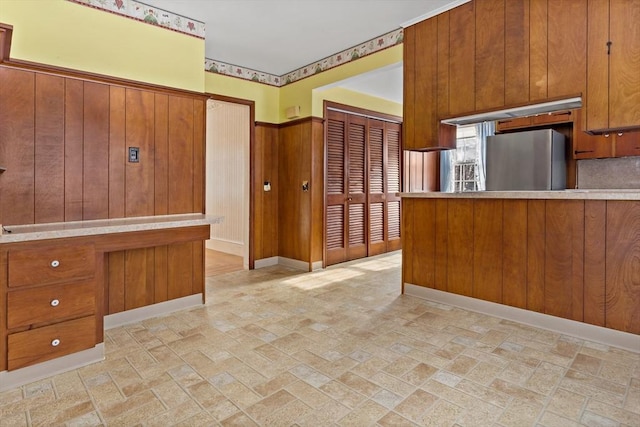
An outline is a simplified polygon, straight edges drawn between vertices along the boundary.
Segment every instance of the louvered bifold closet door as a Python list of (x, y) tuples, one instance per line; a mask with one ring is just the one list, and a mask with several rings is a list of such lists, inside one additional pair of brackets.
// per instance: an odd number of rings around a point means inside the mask
[(369, 174), (369, 202), (368, 206), (369, 214), (369, 228), (368, 251), (369, 256), (380, 254), (386, 252), (386, 242), (387, 212), (385, 199), (386, 193), (385, 140), (385, 122), (377, 120), (369, 119), (368, 136)]
[(346, 157), (345, 153), (346, 149), (347, 123), (346, 114), (334, 111), (328, 111), (326, 125), (326, 159), (327, 163), (326, 176), (326, 217), (325, 232), (326, 256), (325, 263), (329, 265), (345, 261), (347, 257), (347, 247), (346, 243), (347, 229), (347, 224)]
[(386, 218), (387, 222), (386, 231), (386, 251), (392, 251), (402, 249), (400, 232), (401, 214), (401, 203), (400, 199), (397, 195), (401, 190), (400, 186), (401, 178), (401, 139), (402, 129), (401, 124), (395, 123), (385, 123), (386, 149), (386, 198)]
[(367, 198), (366, 149), (367, 119), (359, 116), (347, 115), (347, 163), (348, 167), (347, 186), (348, 190), (347, 199), (347, 259), (349, 260), (361, 258), (367, 256)]

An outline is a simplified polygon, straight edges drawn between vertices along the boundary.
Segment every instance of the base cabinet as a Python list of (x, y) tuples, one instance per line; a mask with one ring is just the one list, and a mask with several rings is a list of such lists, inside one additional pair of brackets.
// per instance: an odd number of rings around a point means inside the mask
[(403, 254), (403, 282), (453, 293), (636, 334), (640, 333), (640, 201), (600, 200), (533, 200), (453, 198), (449, 199), (403, 198), (403, 231), (405, 238)]

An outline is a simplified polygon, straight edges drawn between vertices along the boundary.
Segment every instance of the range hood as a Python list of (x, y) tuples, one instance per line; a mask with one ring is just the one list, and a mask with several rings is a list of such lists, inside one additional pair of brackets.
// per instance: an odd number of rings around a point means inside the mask
[(450, 125), (464, 125), (478, 123), (486, 121), (494, 121), (518, 117), (522, 117), (552, 112), (560, 110), (574, 109), (583, 107), (581, 97), (573, 97), (571, 98), (563, 99), (505, 109), (493, 111), (446, 119), (441, 120), (442, 123)]

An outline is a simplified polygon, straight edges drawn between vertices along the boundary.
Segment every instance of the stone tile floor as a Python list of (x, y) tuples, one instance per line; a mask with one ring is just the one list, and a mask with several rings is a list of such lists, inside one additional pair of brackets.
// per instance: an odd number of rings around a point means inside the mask
[(106, 333), (107, 360), (0, 394), (0, 426), (100, 425), (121, 426), (417, 426), (640, 426), (640, 354), (410, 297), (400, 295), (400, 252), (335, 266), (313, 273), (302, 273), (281, 267), (236, 272), (207, 278), (207, 305), (111, 330)]

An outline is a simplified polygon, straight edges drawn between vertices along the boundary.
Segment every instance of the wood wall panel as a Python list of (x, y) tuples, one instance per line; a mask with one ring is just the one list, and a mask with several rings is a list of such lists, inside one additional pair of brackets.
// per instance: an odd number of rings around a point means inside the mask
[(154, 170), (154, 159), (155, 119), (154, 115), (155, 97), (153, 92), (130, 89), (126, 89), (125, 107), (126, 111), (125, 128), (126, 141), (125, 146), (125, 152), (128, 158), (128, 148), (133, 147), (139, 147), (139, 162), (125, 162), (125, 217), (149, 216), (154, 214), (154, 185), (155, 181)]
[(587, 57), (588, 72), (587, 85), (588, 106), (584, 110), (584, 125), (579, 129), (607, 129), (609, 125), (609, 60), (602, 60), (607, 54), (606, 42), (610, 40), (609, 27), (609, 1), (590, 0), (588, 4), (588, 37), (587, 44), (588, 48)]
[[(412, 238), (416, 241), (422, 243), (410, 249), (412, 254), (411, 264), (413, 269), (412, 277), (415, 283), (431, 288), (436, 288), (435, 273), (436, 247), (436, 221), (424, 221), (423, 217), (432, 218), (436, 218), (436, 200), (424, 200), (419, 203), (419, 215), (412, 215), (413, 220), (410, 226), (412, 234)], [(410, 250), (405, 246), (404, 250)]]
[(279, 194), (278, 218), (279, 222), (279, 255), (285, 257), (306, 262), (310, 262), (310, 220), (311, 214), (308, 210), (310, 206), (309, 192), (302, 192), (302, 181), (310, 181), (310, 124), (306, 120), (280, 128), (278, 152)]
[(51, 75), (37, 74), (35, 82), (35, 158), (34, 197), (35, 223), (59, 222), (64, 220), (64, 170), (64, 112), (65, 78)]
[(475, 109), (480, 110), (502, 107), (505, 103), (505, 0), (484, 0), (476, 2), (475, 19)]
[(202, 293), (204, 301), (205, 285), (205, 250), (204, 241), (200, 241), (196, 242), (192, 242), (192, 283), (191, 294), (195, 294)]
[(439, 198), (436, 202), (436, 213), (435, 217), (436, 225), (435, 235), (436, 243), (435, 254), (436, 252), (435, 271), (435, 285), (437, 290), (447, 291), (448, 287), (448, 271), (447, 267), (448, 251), (448, 202)]
[(545, 313), (565, 318), (582, 321), (582, 296), (579, 291), (582, 287), (582, 261), (584, 222), (584, 201), (546, 200), (545, 235), (545, 272), (544, 309)]
[(174, 299), (191, 295), (193, 286), (193, 246), (191, 242), (173, 244), (168, 246), (168, 259), (171, 261), (168, 266), (168, 299)]
[(512, 1), (505, 1), (505, 41), (504, 45), (505, 59), (505, 83), (504, 87), (505, 91), (504, 95), (505, 105), (523, 104), (529, 101), (530, 81), (529, 57), (530, 45), (530, 0)]
[(548, 70), (548, 46), (547, 42), (548, 28), (548, 0), (530, 0), (530, 54), (529, 73), (530, 81), (529, 100), (534, 101), (547, 98), (548, 80), (547, 76)]
[[(414, 238), (413, 223), (414, 225), (414, 207), (416, 203), (414, 199), (402, 198), (402, 218), (401, 225), (402, 229), (401, 233), (403, 237), (402, 266), (402, 292), (404, 293), (404, 283), (419, 284), (414, 278), (413, 268), (414, 250), (413, 242)], [(434, 239), (434, 248), (435, 246), (435, 237)]]
[(111, 252), (107, 254), (106, 271), (107, 269), (107, 281), (106, 279), (108, 298), (107, 297), (108, 304), (108, 314), (112, 314), (124, 311), (125, 309), (125, 251), (118, 251), (116, 252)]
[(472, 296), (478, 298), (498, 303), (502, 303), (503, 295), (503, 206), (502, 200), (476, 200), (473, 204), (473, 220), (472, 224), (473, 236), (472, 244), (473, 268), (473, 281)]
[(148, 271), (147, 252), (147, 247), (140, 249), (135, 249), (124, 251), (125, 272), (124, 283), (125, 298), (124, 305), (125, 310), (129, 310), (141, 307), (153, 303), (153, 289), (150, 295), (147, 292), (147, 277), (150, 272)]
[(169, 161), (168, 138), (168, 96), (163, 94), (155, 94), (154, 107), (154, 173), (155, 177), (154, 184), (154, 215), (165, 215), (168, 211), (168, 177)]
[[(438, 34), (437, 45), (437, 110), (438, 118), (450, 116), (450, 73), (449, 69), (450, 53), (450, 15), (448, 11), (437, 15)], [(403, 125), (403, 129), (407, 127), (406, 120)]]
[(447, 291), (466, 296), (472, 296), (473, 292), (473, 279), (474, 275), (473, 270), (474, 265), (473, 258), (473, 199), (459, 200), (450, 199), (448, 203), (447, 219), (448, 223), (447, 248)]
[[(278, 178), (278, 129), (275, 125), (261, 124), (256, 124), (255, 135), (255, 148), (253, 153), (254, 175), (254, 191), (252, 195), (255, 215), (254, 222), (254, 244), (255, 250), (254, 255), (256, 260), (278, 256), (278, 193), (279, 189)], [(264, 191), (263, 186), (266, 181), (271, 182), (271, 191)]]
[(421, 53), (416, 51), (416, 26), (409, 26), (403, 30), (403, 118), (405, 126), (403, 128), (403, 149), (408, 149), (415, 148), (408, 145), (410, 141), (416, 141), (415, 136), (415, 107), (416, 105), (414, 88), (416, 84), (416, 59)]
[(545, 268), (545, 241), (543, 237), (546, 233), (545, 210), (545, 200), (529, 200), (527, 210), (527, 309), (539, 312), (544, 312)]
[(577, 94), (586, 92), (587, 30), (587, 0), (556, 0), (548, 2), (548, 91), (547, 96), (551, 98)]
[(34, 210), (35, 130), (35, 73), (0, 67), (0, 112), (0, 165), (8, 170), (1, 175), (0, 184), (0, 196), (2, 200), (0, 222), (5, 225), (33, 223), (35, 218)]
[(169, 154), (168, 195), (168, 214), (188, 213), (193, 211), (193, 177), (194, 169), (193, 160), (194, 144), (193, 137), (194, 133), (193, 126), (193, 99), (177, 96), (169, 96), (168, 150)]
[(205, 116), (206, 112), (205, 105), (205, 101), (200, 99), (194, 99), (193, 102), (193, 192), (193, 201), (192, 212), (196, 212), (205, 213), (205, 145), (198, 142), (205, 141)]
[(65, 78), (64, 115), (64, 203), (64, 221), (75, 221), (82, 220), (83, 188), (83, 143), (84, 139), (83, 128), (83, 113), (84, 83), (79, 80)]
[(640, 334), (640, 270), (640, 202), (610, 201), (607, 203), (606, 270), (606, 327), (630, 332), (636, 334)]
[(84, 157), (83, 162), (84, 166), (83, 189), (83, 220), (109, 218), (109, 152), (110, 130), (110, 118), (105, 112), (110, 110), (110, 89), (108, 85), (98, 83), (84, 82)]
[(437, 49), (432, 48), (437, 45), (438, 30), (437, 25), (437, 18), (431, 18), (415, 25), (416, 43), (415, 72), (415, 81), (413, 86), (415, 90), (414, 97), (416, 101), (413, 107), (415, 117), (413, 122), (414, 132), (411, 146), (420, 147), (433, 144), (437, 138), (437, 134), (434, 134), (434, 129), (438, 129), (437, 106)]
[(155, 247), (154, 259), (155, 263), (154, 268), (155, 285), (154, 286), (154, 302), (156, 303), (163, 302), (168, 300), (168, 266), (169, 262), (168, 255), (168, 246), (164, 245), (162, 246)]
[(125, 151), (126, 123), (126, 92), (125, 88), (112, 86), (110, 90), (109, 115), (109, 166), (108, 170), (109, 178), (109, 218), (121, 218), (125, 216), (125, 167), (126, 155)]
[(585, 204), (584, 224), (585, 228), (584, 237), (584, 322), (600, 326), (605, 326), (605, 284), (606, 278), (605, 274), (606, 248), (606, 201), (587, 200)]
[(310, 255), (312, 263), (324, 260), (323, 259), (324, 241), (323, 237), (324, 233), (324, 212), (322, 208), (324, 204), (324, 125), (322, 121), (314, 120), (311, 123), (311, 191), (311, 204), (310, 208), (311, 218)]
[(502, 303), (507, 305), (527, 309), (527, 231), (528, 227), (527, 216), (527, 200), (503, 200), (503, 242)]

